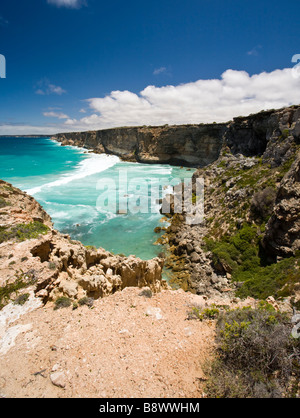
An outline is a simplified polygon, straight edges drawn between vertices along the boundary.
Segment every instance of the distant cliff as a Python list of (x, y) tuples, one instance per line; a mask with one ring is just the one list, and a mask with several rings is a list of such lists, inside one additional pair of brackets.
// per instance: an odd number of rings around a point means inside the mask
[(105, 153), (119, 156), (125, 161), (135, 161), (145, 163), (163, 163), (196, 167), (204, 167), (217, 160), (223, 146), (227, 146), (233, 154), (242, 154), (246, 156), (260, 156), (264, 154), (269, 143), (275, 135), (282, 132), (282, 127), (288, 123), (292, 128), (292, 133), (295, 137), (299, 137), (300, 127), (299, 117), (300, 113), (300, 106), (292, 106), (284, 109), (263, 111), (256, 114), (244, 117), (238, 117), (227, 123), (171, 126), (166, 125), (158, 127), (145, 126), (141, 127), (127, 127), (85, 132), (78, 132), (58, 134), (52, 138), (66, 145), (72, 145), (84, 147), (97, 153)]
[(222, 144), (222, 138), (226, 124), (212, 124), (206, 125), (165, 126), (159, 127), (129, 127), (78, 133), (59, 134), (53, 137), (64, 145), (73, 145), (87, 148), (97, 153), (104, 153), (116, 155), (120, 157), (125, 161), (135, 161), (145, 163), (164, 163), (176, 165), (199, 166), (204, 166), (214, 161), (218, 158)]

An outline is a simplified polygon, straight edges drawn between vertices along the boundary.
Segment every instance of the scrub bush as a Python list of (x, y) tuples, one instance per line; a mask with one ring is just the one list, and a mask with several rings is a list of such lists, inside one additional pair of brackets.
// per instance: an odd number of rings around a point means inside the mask
[(296, 395), (298, 388), (300, 373), (300, 342), (291, 337), (292, 324), (286, 315), (276, 311), (269, 304), (263, 304), (256, 309), (248, 308), (238, 309), (220, 313), (217, 323), (217, 358), (211, 366), (206, 389), (208, 397), (221, 398), (269, 398), (292, 397)]

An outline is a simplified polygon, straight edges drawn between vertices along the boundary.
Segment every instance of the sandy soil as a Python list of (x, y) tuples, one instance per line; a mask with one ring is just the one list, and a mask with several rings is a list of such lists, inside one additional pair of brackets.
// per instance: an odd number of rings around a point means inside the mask
[[(0, 396), (9, 398), (22, 397), (40, 398), (44, 397), (75, 398), (83, 397), (112, 398), (166, 398), (177, 397), (186, 398), (202, 396), (203, 375), (202, 364), (209, 358), (214, 346), (214, 322), (186, 321), (187, 313), (201, 298), (182, 291), (164, 291), (150, 298), (139, 296), (141, 289), (127, 288), (107, 298), (96, 301), (92, 310), (86, 306), (73, 310), (69, 308), (54, 311), (52, 305), (36, 307), (36, 300), (32, 299), (24, 305), (22, 312), (13, 313), (14, 307), (6, 308), (0, 319)], [(20, 316), (27, 309), (32, 311)]]

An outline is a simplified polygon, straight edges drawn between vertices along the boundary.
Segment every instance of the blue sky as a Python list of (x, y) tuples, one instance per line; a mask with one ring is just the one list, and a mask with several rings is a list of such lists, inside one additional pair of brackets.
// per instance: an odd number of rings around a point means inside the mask
[(235, 0), (136, 0), (104, 2), (100, 0), (0, 0), (0, 53), (6, 57), (6, 79), (0, 79), (0, 133), (42, 133), (106, 128), (114, 126), (175, 123), (195, 123), (227, 120), (234, 116), (264, 109), (299, 103), (300, 77), (293, 76), (291, 58), (300, 52), (300, 2), (296, 0), (279, 1)]

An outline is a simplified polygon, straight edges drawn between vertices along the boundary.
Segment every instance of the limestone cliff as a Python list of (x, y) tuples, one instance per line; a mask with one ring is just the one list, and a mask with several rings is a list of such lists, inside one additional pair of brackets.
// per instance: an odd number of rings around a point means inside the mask
[(223, 124), (212, 124), (208, 125), (165, 126), (159, 127), (144, 127), (120, 128), (96, 131), (77, 133), (58, 134), (53, 138), (65, 145), (73, 145), (87, 148), (97, 153), (113, 154), (119, 156), (125, 161), (135, 161), (143, 163), (165, 163), (175, 165), (198, 166), (204, 166), (212, 162), (217, 159), (221, 148), (223, 131), (226, 126)]
[(282, 180), (278, 189), (273, 213), (266, 226), (266, 230), (264, 238), (264, 245), (271, 253), (280, 255), (285, 257), (295, 255), (300, 248), (300, 217), (299, 213), (300, 201), (300, 154), (299, 152), (291, 168)]
[[(300, 243), (299, 185), (300, 143), (300, 110), (298, 106), (252, 115), (247, 118), (237, 118), (229, 124), (223, 135), (223, 147), (217, 160), (208, 166), (199, 169), (194, 173), (193, 180), (204, 177), (205, 187), (205, 218), (203, 223), (198, 225), (186, 225), (185, 214), (173, 214), (172, 225), (159, 243), (165, 244), (170, 251), (166, 263), (181, 286), (212, 297), (217, 292), (225, 293), (236, 292), (243, 296), (267, 297), (271, 295), (292, 297), (296, 304), (300, 307), (300, 261), (299, 257)], [(196, 212), (198, 201), (194, 194), (194, 209)]]
[[(145, 163), (166, 163), (174, 165), (182, 165), (196, 167), (204, 167), (217, 160), (223, 147), (227, 145), (234, 155), (240, 153), (246, 156), (259, 156), (265, 154), (267, 147), (270, 153), (274, 152), (272, 157), (275, 165), (281, 157), (272, 144), (281, 135), (287, 135), (287, 128), (295, 139), (299, 140), (300, 130), (300, 106), (293, 106), (285, 109), (263, 111), (259, 113), (245, 117), (238, 117), (228, 123), (170, 126), (153, 127), (149, 126), (137, 127), (127, 127), (85, 132), (78, 132), (58, 134), (52, 137), (64, 145), (73, 145), (83, 147), (97, 153), (104, 153), (117, 155), (126, 161), (135, 161)], [(289, 146), (286, 142), (284, 147), (280, 147), (281, 154)]]

